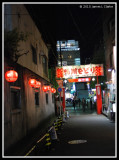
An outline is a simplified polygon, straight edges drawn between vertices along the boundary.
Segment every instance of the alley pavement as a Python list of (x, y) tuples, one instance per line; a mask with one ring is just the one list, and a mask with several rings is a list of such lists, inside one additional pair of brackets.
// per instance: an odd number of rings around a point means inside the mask
[(57, 131), (57, 137), (58, 139), (52, 143), (51, 148), (47, 149), (44, 146), (44, 149), (39, 148), (37, 151), (32, 154), (30, 154), (26, 157), (33, 157), (38, 158), (36, 157), (47, 158), (76, 158), (81, 157), (88, 158), (92, 157), (105, 158), (115, 158), (117, 155), (117, 151), (116, 130), (116, 122), (113, 122), (108, 119), (105, 115), (101, 114), (97, 115), (96, 109), (90, 110), (90, 108), (86, 108), (85, 112), (83, 112), (82, 107), (76, 106), (75, 111), (74, 109), (71, 105), (66, 107), (66, 111), (68, 111), (69, 115), (69, 116), (63, 124), (60, 130)]
[(55, 146), (54, 151), (53, 149), (50, 151), (44, 154), (44, 156), (68, 157), (116, 157), (116, 139), (115, 134), (116, 136), (115, 129), (115, 123), (110, 121), (107, 117), (101, 114), (97, 116), (96, 110), (93, 110), (87, 109), (84, 113), (81, 108), (76, 107), (75, 111), (73, 107), (68, 107), (66, 108), (69, 112), (69, 118), (64, 124), (62, 129), (58, 135), (59, 139), (59, 141)]

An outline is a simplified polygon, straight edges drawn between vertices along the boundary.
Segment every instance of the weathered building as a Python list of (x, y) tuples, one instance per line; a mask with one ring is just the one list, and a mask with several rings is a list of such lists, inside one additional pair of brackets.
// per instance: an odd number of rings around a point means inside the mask
[(112, 112), (116, 112), (115, 98), (116, 96), (116, 28), (115, 24), (116, 16), (116, 5), (113, 9), (103, 10), (103, 14), (102, 12), (103, 18), (103, 30), (104, 48), (105, 52), (106, 72), (107, 80), (106, 85), (107, 83), (107, 89), (105, 91), (105, 102), (106, 108), (107, 108), (105, 113), (110, 117), (110, 113)]
[[(4, 79), (4, 109), (3, 107), (4, 113), (4, 150), (8, 149), (12, 145), (28, 134), (32, 130), (36, 128), (41, 122), (51, 116), (54, 116), (55, 113), (54, 94), (49, 91), (45, 92), (41, 89), (45, 84), (52, 86), (49, 80), (48, 75), (48, 49), (42, 38), (41, 34), (29, 14), (24, 5), (20, 4), (4, 4), (3, 8), (4, 12), (4, 33), (9, 33), (9, 31), (14, 34), (14, 29), (16, 28), (18, 32), (24, 34), (28, 33), (28, 38), (25, 40), (19, 42), (17, 47), (17, 51), (14, 53), (10, 52), (6, 45), (6, 40), (4, 35), (4, 50), (9, 51), (4, 54), (4, 73), (10, 69), (14, 69), (18, 73), (18, 77), (17, 81), (13, 82), (9, 82)], [(32, 87), (28, 84), (30, 79), (35, 79), (41, 83), (41, 86), (38, 88)], [(11, 38), (14, 39), (14, 36)]]

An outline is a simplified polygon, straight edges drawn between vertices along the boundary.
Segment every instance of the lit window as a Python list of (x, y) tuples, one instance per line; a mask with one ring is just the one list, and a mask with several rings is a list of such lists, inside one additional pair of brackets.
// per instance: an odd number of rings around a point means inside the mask
[(58, 44), (55, 46), (60, 47), (60, 45)]
[(70, 47), (70, 43), (67, 43), (67, 46)]
[(63, 58), (63, 55), (60, 56), (60, 53), (58, 57), (60, 58), (58, 59)]
[(68, 58), (72, 58), (72, 56), (70, 55), (68, 55)]

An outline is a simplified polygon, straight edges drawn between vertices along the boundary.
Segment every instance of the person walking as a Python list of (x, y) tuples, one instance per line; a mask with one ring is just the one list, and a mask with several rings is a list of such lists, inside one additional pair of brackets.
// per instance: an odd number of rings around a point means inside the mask
[(90, 108), (92, 111), (92, 96), (90, 99)]
[(80, 109), (80, 104), (81, 102), (80, 97), (78, 101), (79, 103), (79, 107)]
[(73, 105), (75, 111), (75, 100), (73, 98)]
[(85, 99), (83, 97), (82, 102), (83, 112), (85, 112)]
[(74, 96), (73, 101), (73, 105), (75, 111), (76, 100), (76, 96)]

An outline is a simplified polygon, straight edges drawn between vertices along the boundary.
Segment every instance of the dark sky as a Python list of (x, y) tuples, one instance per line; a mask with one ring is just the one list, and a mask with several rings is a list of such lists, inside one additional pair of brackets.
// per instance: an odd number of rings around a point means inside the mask
[[(69, 40), (73, 39), (79, 41), (79, 45), (81, 53), (81, 60), (84, 64), (85, 59), (92, 56), (94, 45), (100, 41), (100, 37), (102, 37), (102, 22), (101, 18), (102, 9), (95, 8), (91, 7), (90, 9), (88, 4), (28, 4), (26, 6), (39, 29), (42, 33), (42, 35), (46, 43), (51, 43), (55, 51), (56, 40)], [(87, 8), (84, 7), (89, 7)]]

